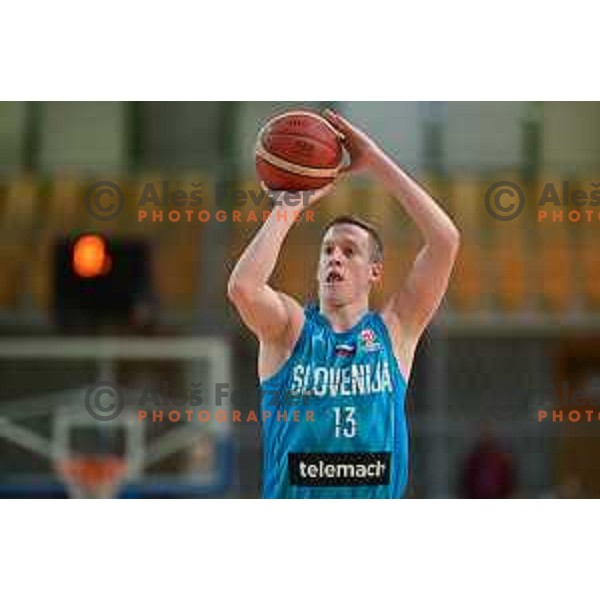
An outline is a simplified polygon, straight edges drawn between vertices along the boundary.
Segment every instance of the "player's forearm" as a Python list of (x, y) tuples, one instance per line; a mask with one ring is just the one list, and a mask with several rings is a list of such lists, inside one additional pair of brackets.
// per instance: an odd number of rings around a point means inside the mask
[(378, 149), (370, 160), (371, 173), (378, 179), (402, 206), (417, 226), (428, 244), (433, 245), (456, 247), (459, 241), (459, 232), (450, 218), (431, 196), (384, 153)]
[(258, 288), (267, 284), (275, 268), (280, 251), (284, 240), (294, 222), (295, 212), (288, 207), (275, 207), (271, 214), (239, 259), (229, 279), (229, 289), (230, 293), (235, 290), (243, 289), (251, 293), (252, 289)]

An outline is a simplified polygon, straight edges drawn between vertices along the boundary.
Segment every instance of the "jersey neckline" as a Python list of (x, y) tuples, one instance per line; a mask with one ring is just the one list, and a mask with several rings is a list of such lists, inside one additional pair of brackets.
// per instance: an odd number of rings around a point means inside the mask
[(349, 336), (358, 332), (363, 327), (364, 327), (367, 320), (373, 313), (373, 312), (369, 310), (363, 314), (356, 324), (347, 330), (339, 332), (336, 332), (333, 328), (328, 318), (320, 311), (319, 306), (315, 304), (313, 307), (315, 318), (322, 325), (326, 327), (333, 336), (340, 337)]

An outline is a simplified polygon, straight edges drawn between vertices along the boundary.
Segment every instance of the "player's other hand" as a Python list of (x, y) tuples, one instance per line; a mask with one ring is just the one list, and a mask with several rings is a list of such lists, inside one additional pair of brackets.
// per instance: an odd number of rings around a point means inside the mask
[(331, 192), (335, 185), (335, 181), (321, 188), (313, 190), (293, 191), (271, 190), (261, 180), (260, 185), (264, 192), (275, 202), (281, 205), (298, 210), (302, 210), (305, 208), (314, 204)]
[(351, 159), (350, 164), (342, 169), (342, 172), (358, 172), (367, 168), (372, 164), (372, 160), (380, 151), (375, 143), (370, 137), (343, 117), (330, 109), (326, 109), (322, 115), (342, 134), (340, 138)]

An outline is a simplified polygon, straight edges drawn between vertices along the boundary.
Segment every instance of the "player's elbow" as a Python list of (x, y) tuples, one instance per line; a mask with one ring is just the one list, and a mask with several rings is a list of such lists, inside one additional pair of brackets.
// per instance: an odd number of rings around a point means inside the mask
[(453, 224), (452, 224), (450, 236), (451, 240), (451, 245), (455, 252), (459, 251), (461, 240), (461, 234), (458, 228)]
[(227, 289), (227, 294), (230, 301), (235, 304), (245, 295), (247, 295), (247, 288), (236, 276), (231, 276), (229, 279)]
[(227, 294), (229, 299), (234, 305), (238, 305), (241, 303), (245, 303), (256, 294), (256, 286), (252, 285), (248, 282), (241, 279), (233, 274), (228, 281)]
[(456, 256), (460, 247), (461, 235), (457, 227), (450, 221), (440, 238), (439, 242), (444, 246), (444, 251), (450, 255), (454, 259)]

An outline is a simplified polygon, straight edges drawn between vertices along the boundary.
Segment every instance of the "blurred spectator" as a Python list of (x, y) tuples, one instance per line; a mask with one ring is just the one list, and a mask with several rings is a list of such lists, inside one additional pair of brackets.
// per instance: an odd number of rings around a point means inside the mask
[(489, 428), (484, 426), (474, 447), (465, 459), (461, 477), (461, 497), (476, 499), (495, 499), (512, 497), (514, 492), (514, 472), (512, 458), (502, 447), (499, 441), (494, 436)]

